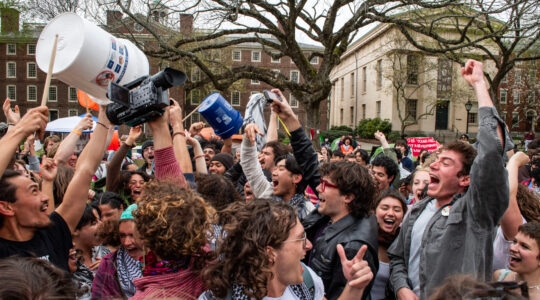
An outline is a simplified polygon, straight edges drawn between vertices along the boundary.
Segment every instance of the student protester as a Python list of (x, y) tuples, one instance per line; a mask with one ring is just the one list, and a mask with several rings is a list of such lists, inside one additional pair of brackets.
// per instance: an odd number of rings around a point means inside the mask
[(141, 147), (143, 159), (144, 159), (144, 163), (143, 164), (138, 170), (144, 172), (148, 175), (150, 176), (154, 175), (154, 157), (155, 153), (154, 142), (153, 140), (148, 140), (144, 141)]
[[(219, 261), (211, 264), (203, 271), (205, 281), (210, 290), (203, 293), (198, 299), (202, 300), (227, 299), (237, 300), (244, 299), (307, 299), (320, 300), (324, 298), (324, 286), (319, 276), (310, 268), (300, 262), (312, 246), (293, 208), (283, 203), (270, 200), (255, 200), (251, 202), (238, 202), (223, 211), (221, 216), (226, 234), (217, 253)], [(365, 247), (360, 250), (352, 260), (346, 260), (342, 245), (337, 245), (338, 251), (343, 267), (339, 272), (348, 279), (348, 283), (339, 299), (357, 299), (373, 276), (369, 267), (362, 257)]]
[(208, 172), (212, 174), (215, 174), (224, 175), (226, 171), (232, 167), (234, 163), (234, 159), (231, 154), (225, 153), (218, 153), (211, 158), (210, 163), (208, 167)]
[(390, 157), (385, 155), (378, 155), (371, 163), (371, 167), (370, 172), (379, 191), (381, 191), (392, 188), (395, 181), (399, 181), (399, 171), (397, 163)]
[(124, 299), (132, 297), (135, 293), (135, 286), (133, 282), (135, 278), (142, 277), (139, 261), (139, 259), (144, 253), (144, 248), (143, 243), (136, 229), (135, 221), (132, 212), (137, 209), (137, 205), (132, 203), (122, 214), (116, 228), (119, 234), (121, 245), (117, 250), (103, 257), (95, 276), (92, 285), (92, 299)]
[(400, 233), (388, 251), (391, 262), (391, 282), (398, 298), (403, 299), (426, 299), (449, 275), (461, 273), (473, 275), (483, 282), (491, 276), (493, 259), (493, 243), (494, 229), (507, 207), (509, 198), (507, 174), (504, 165), (505, 149), (512, 149), (513, 145), (510, 139), (503, 121), (499, 118), (489, 95), (484, 78), (482, 63), (470, 59), (461, 70), (462, 77), (472, 86), (478, 100), (480, 122), (475, 150), (471, 145), (458, 141), (452, 142), (444, 146), (437, 155), (437, 159), (430, 166), (430, 182), (427, 193), (429, 197), (414, 205), (408, 217), (404, 220)]
[[(329, 299), (337, 299), (347, 284), (347, 280), (340, 271), (341, 263), (335, 246), (341, 244), (344, 248), (348, 259), (352, 258), (364, 244), (368, 247), (364, 257), (374, 275), (378, 270), (377, 250), (378, 246), (377, 237), (378, 228), (376, 218), (372, 213), (377, 190), (367, 169), (359, 164), (344, 161), (323, 164), (320, 168), (320, 183), (317, 189), (319, 200), (318, 208), (302, 221), (309, 239), (313, 244), (313, 248), (308, 258), (308, 264), (322, 279), (325, 286), (325, 296)], [(369, 295), (372, 286), (372, 282), (364, 289), (363, 300)]]
[[(42, 175), (45, 181), (42, 183), (43, 191), (39, 190), (38, 184), (14, 171), (5, 170), (10, 158), (6, 156), (0, 156), (0, 171), (2, 175), (0, 182), (0, 257), (6, 257), (14, 255), (25, 256), (33, 256), (48, 260), (68, 272), (68, 261), (69, 251), (72, 247), (71, 235), (82, 216), (88, 197), (88, 191), (93, 175), (101, 160), (107, 141), (107, 135), (112, 126), (106, 116), (104, 107), (100, 107), (98, 122), (91, 139), (82, 152), (74, 175), (68, 187), (62, 204), (53, 212), (54, 208), (52, 193), (52, 188), (56, 165), (49, 160), (42, 168)], [(15, 126), (13, 130), (8, 132), (2, 139), (1, 143), (4, 150), (11, 153), (15, 151), (21, 141), (31, 133), (36, 132), (39, 137), (44, 130), (48, 119), (48, 108), (43, 106), (29, 110)]]

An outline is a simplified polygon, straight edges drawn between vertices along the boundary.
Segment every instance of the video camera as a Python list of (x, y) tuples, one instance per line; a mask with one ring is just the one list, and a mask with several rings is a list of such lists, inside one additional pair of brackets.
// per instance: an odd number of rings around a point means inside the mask
[(173, 86), (178, 86), (184, 84), (186, 80), (186, 76), (184, 72), (170, 68), (166, 68), (153, 76), (143, 76), (123, 86), (110, 82), (107, 92), (107, 97), (113, 102), (107, 105), (106, 114), (111, 123), (118, 125), (125, 124), (132, 127), (155, 119), (163, 115), (165, 109), (169, 104), (168, 89)]

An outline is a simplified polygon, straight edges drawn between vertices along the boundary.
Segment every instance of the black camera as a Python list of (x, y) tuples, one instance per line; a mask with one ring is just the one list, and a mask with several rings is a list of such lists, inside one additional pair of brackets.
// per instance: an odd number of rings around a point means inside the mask
[(107, 97), (113, 102), (107, 105), (106, 114), (111, 123), (118, 125), (125, 124), (132, 127), (155, 119), (163, 115), (165, 108), (169, 105), (168, 88), (184, 84), (186, 80), (186, 76), (184, 72), (170, 68), (166, 68), (153, 76), (144, 76), (122, 86), (112, 82), (108, 85)]
[(267, 104), (270, 104), (277, 100), (278, 101), (282, 101), (280, 97), (277, 93), (271, 92), (267, 90), (264, 90), (263, 93), (267, 102)]

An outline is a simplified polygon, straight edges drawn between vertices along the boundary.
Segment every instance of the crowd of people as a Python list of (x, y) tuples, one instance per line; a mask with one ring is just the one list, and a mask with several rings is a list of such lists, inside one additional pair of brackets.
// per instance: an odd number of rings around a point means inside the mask
[[(86, 116), (63, 140), (54, 135), (44, 138), (49, 110), (44, 106), (31, 109), (23, 115), (6, 99), (3, 108), (8, 125), (0, 142), (7, 155), (0, 156), (0, 283), (0, 299), (416, 299), (476, 299), (489, 296), (498, 299), (540, 299), (540, 139), (527, 142), (527, 153), (515, 151), (507, 127), (498, 115), (487, 90), (481, 63), (470, 59), (462, 69), (462, 78), (471, 85), (478, 101), (479, 126), (475, 144), (469, 144), (469, 137), (449, 142), (433, 153), (422, 151), (414, 158), (405, 140), (396, 140), (392, 148), (381, 131), (374, 134), (383, 149), (375, 155), (361, 148), (352, 137), (344, 137), (334, 153), (324, 146), (317, 151), (281, 91), (273, 89), (284, 101), (273, 101), (267, 132), (254, 123), (244, 124), (241, 144), (236, 148), (231, 139), (206, 139), (200, 134), (204, 123), (195, 123), (186, 131), (181, 107), (174, 99), (163, 115), (147, 123), (154, 139), (142, 142), (142, 164), (136, 165), (129, 155), (142, 137), (142, 126), (134, 126), (115, 153), (105, 155), (114, 128), (101, 106), (94, 132), (82, 151), (75, 150), (83, 130), (93, 127), (91, 115)], [(278, 141), (277, 119), (288, 132), (290, 145)], [(35, 139), (43, 140), (43, 158), (36, 157)], [(257, 144), (260, 135), (267, 143)]]

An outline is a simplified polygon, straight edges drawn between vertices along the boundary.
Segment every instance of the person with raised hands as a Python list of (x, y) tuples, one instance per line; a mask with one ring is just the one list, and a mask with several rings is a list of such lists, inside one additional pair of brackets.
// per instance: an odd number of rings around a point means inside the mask
[[(17, 172), (5, 170), (5, 157), (0, 158), (0, 169), (3, 174), (0, 180), (0, 257), (6, 257), (14, 255), (23, 256), (33, 256), (48, 260), (57, 266), (69, 272), (68, 263), (69, 251), (72, 246), (71, 235), (82, 216), (88, 197), (88, 190), (94, 173), (98, 166), (107, 142), (106, 138), (111, 125), (105, 114), (105, 107), (101, 107), (99, 114), (98, 123), (93, 136), (82, 152), (74, 175), (66, 191), (64, 200), (54, 213), (49, 214), (50, 197), (41, 191), (38, 184)], [(39, 134), (44, 131), (47, 121), (48, 109), (44, 105), (30, 110), (15, 127), (2, 141), (3, 148), (13, 151), (17, 147), (21, 140), (33, 132)]]

